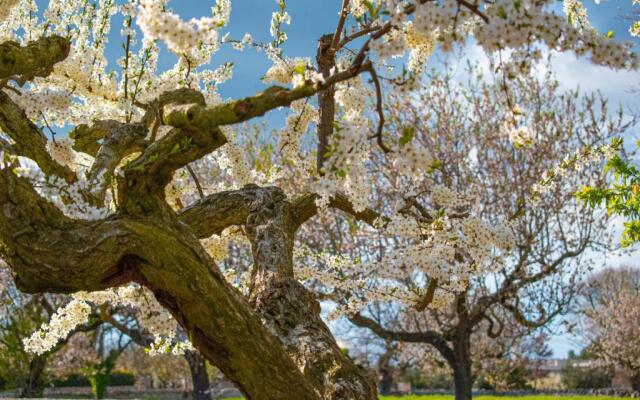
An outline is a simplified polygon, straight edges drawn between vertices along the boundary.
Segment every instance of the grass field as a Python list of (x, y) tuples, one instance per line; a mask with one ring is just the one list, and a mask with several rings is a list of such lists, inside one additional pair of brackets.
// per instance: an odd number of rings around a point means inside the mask
[[(496, 396), (480, 396), (474, 397), (474, 400), (551, 400), (555, 399), (568, 400), (630, 400), (627, 398), (600, 396), (561, 396), (540, 395), (536, 396), (520, 396), (516, 397)], [(433, 395), (425, 396), (412, 395), (408, 396), (381, 396), (379, 400), (453, 400), (453, 396), (445, 395)], [(229, 400), (243, 400), (239, 398), (235, 398), (233, 399), (226, 399)]]
[[(624, 398), (600, 396), (560, 396), (541, 395), (537, 396), (527, 396), (509, 397), (503, 396), (480, 396), (474, 397), (474, 400), (550, 400), (554, 399), (571, 400), (621, 400)], [(401, 397), (393, 396), (381, 396), (379, 400), (453, 400), (453, 396), (441, 395), (419, 396), (414, 395), (410, 396), (405, 396)]]

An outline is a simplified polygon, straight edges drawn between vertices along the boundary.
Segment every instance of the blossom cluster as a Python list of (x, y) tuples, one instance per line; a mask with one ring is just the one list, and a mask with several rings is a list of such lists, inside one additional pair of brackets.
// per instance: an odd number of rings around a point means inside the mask
[(285, 10), (285, 0), (278, 0), (279, 8), (278, 12), (273, 12), (270, 25), (270, 33), (274, 40), (273, 45), (277, 47), (283, 44), (288, 38), (286, 33), (282, 29), (282, 24), (287, 24), (288, 26), (291, 22), (291, 18), (289, 14)]
[[(320, 196), (315, 203), (321, 208), (325, 208), (331, 195), (337, 192), (342, 192), (346, 194), (356, 210), (362, 211), (368, 205), (371, 188), (367, 174), (366, 165), (371, 149), (368, 133), (371, 132), (372, 123), (365, 113), (370, 90), (359, 77), (337, 84), (335, 90), (335, 101), (342, 111), (342, 118), (335, 128), (334, 133), (331, 137), (329, 153), (323, 167), (327, 174), (319, 180), (312, 190)], [(347, 64), (346, 60), (342, 59), (338, 63), (337, 69), (346, 68)]]
[[(97, 189), (95, 185), (88, 182), (80, 176), (76, 182), (69, 184), (63, 179), (55, 175), (45, 176), (40, 168), (26, 161), (15, 170), (18, 176), (29, 180), (40, 195), (51, 202), (67, 216), (74, 219), (93, 220), (97, 220), (105, 218), (113, 211), (109, 208), (96, 206), (89, 201), (86, 194), (90, 194)], [(54, 149), (53, 153), (58, 155), (67, 162), (69, 153), (62, 150), (56, 145), (49, 147)]]
[(147, 331), (153, 335), (154, 340), (149, 349), (150, 355), (171, 352), (178, 354), (193, 348), (189, 342), (175, 342), (177, 330), (177, 322), (157, 301), (149, 291), (136, 285), (130, 285), (114, 289), (92, 292), (78, 292), (74, 294), (71, 301), (65, 306), (58, 309), (51, 319), (49, 323), (43, 324), (40, 329), (24, 340), (25, 350), (37, 354), (43, 354), (55, 346), (61, 340), (66, 338), (74, 329), (88, 322), (92, 311), (92, 305), (98, 307), (109, 304), (112, 308), (127, 307), (135, 309), (140, 325)]
[(143, 33), (148, 37), (163, 40), (171, 51), (177, 54), (187, 54), (195, 47), (203, 45), (217, 45), (218, 33), (218, 28), (224, 24), (230, 12), (228, 1), (224, 1), (224, 5), (219, 4), (214, 10), (220, 10), (217, 16), (189, 20), (184, 22), (178, 15), (164, 10), (164, 1), (146, 0), (141, 3), (137, 21)]
[(307, 131), (311, 123), (317, 121), (318, 115), (317, 111), (314, 107), (310, 105), (304, 100), (299, 100), (291, 104), (292, 113), (287, 118), (285, 126), (279, 133), (279, 148), (283, 161), (287, 161), (295, 163), (302, 161), (301, 148), (302, 137)]
[[(410, 50), (411, 54), (408, 65), (410, 70), (421, 70), (425, 59), (437, 41), (443, 51), (447, 52), (453, 49), (456, 43), (464, 44), (468, 37), (473, 36), (480, 46), (488, 53), (504, 50), (525, 50), (530, 53), (538, 51), (535, 43), (543, 43), (549, 48), (563, 51), (572, 50), (579, 56), (590, 52), (592, 60), (596, 63), (616, 68), (637, 67), (637, 60), (628, 43), (620, 43), (605, 35), (601, 35), (589, 25), (586, 10), (579, 0), (565, 0), (564, 7), (568, 20), (548, 10), (550, 1), (517, 1), (501, 0), (477, 7), (477, 13), (463, 6), (457, 0), (443, 0), (439, 1), (419, 2), (415, 5), (415, 11), (411, 17), (406, 15), (405, 8), (396, 6), (392, 0), (387, 2), (392, 28), (390, 32), (369, 44), (372, 52), (378, 55), (380, 62), (390, 57), (400, 57)], [(359, 9), (359, 2), (350, 7)]]
[[(527, 120), (524, 111), (516, 105), (512, 110), (511, 116), (503, 123), (503, 130), (508, 138), (516, 149), (532, 146), (535, 142), (535, 133), (527, 124)], [(502, 72), (506, 74), (506, 71)], [(509, 96), (508, 92), (506, 95)]]
[(85, 301), (74, 299), (65, 306), (58, 309), (49, 322), (42, 325), (40, 329), (24, 340), (25, 351), (36, 354), (43, 354), (57, 345), (62, 340), (66, 338), (77, 326), (87, 323), (91, 312), (91, 308)]
[[(379, 260), (354, 260), (348, 257), (338, 256), (301, 247), (296, 253), (299, 276), (311, 285), (316, 285), (336, 295), (339, 306), (332, 314), (333, 316), (358, 312), (372, 301), (391, 301), (412, 307), (416, 305), (427, 291), (425, 283), (434, 280), (438, 283), (430, 307), (442, 309), (449, 306), (456, 293), (466, 290), (470, 280), (479, 274), (491, 273), (501, 269), (517, 244), (510, 223), (491, 224), (470, 213), (472, 200), (442, 185), (436, 185), (430, 194), (431, 214), (440, 216), (432, 220), (425, 220), (423, 215), (414, 213), (416, 198), (401, 199), (396, 206), (397, 212), (380, 218), (375, 222), (382, 237), (396, 239), (394, 245), (388, 244)], [(411, 286), (406, 282), (414, 282)]]
[(594, 147), (586, 146), (580, 149), (573, 154), (567, 154), (561, 162), (553, 168), (544, 172), (539, 183), (532, 188), (532, 196), (535, 204), (539, 203), (544, 195), (551, 192), (561, 184), (564, 178), (573, 172), (582, 170), (587, 165), (604, 160), (608, 160), (614, 157), (620, 148), (621, 142), (613, 139), (612, 143)]

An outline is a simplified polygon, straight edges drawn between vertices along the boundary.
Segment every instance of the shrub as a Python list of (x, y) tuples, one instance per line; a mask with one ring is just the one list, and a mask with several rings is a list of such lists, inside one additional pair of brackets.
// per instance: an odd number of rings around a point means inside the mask
[(570, 363), (569, 363), (562, 373), (562, 384), (568, 389), (596, 389), (609, 388), (611, 385), (611, 381), (614, 375), (614, 369), (611, 367), (602, 366), (586, 367), (577, 367)]

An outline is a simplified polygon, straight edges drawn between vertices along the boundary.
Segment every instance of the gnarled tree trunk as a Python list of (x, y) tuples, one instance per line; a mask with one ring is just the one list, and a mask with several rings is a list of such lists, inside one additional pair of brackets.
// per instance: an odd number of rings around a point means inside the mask
[[(374, 400), (377, 396), (373, 380), (341, 352), (327, 327), (320, 318), (319, 302), (293, 276), (292, 249), (296, 228), (316, 211), (314, 207), (306, 207), (303, 213), (276, 188), (247, 187), (237, 191), (213, 194), (179, 213), (172, 211), (164, 197), (164, 190), (175, 171), (222, 147), (227, 141), (218, 126), (239, 123), (296, 100), (311, 96), (339, 81), (358, 75), (366, 65), (361, 63), (320, 83), (311, 83), (292, 89), (273, 87), (253, 97), (210, 107), (205, 105), (203, 95), (193, 90), (179, 90), (162, 95), (155, 104), (162, 110), (163, 123), (174, 128), (154, 143), (129, 138), (123, 132), (139, 133), (150, 125), (99, 122), (92, 127), (80, 126), (73, 135), (79, 150), (97, 146), (95, 172), (114, 178), (113, 168), (131, 151), (127, 143), (142, 154), (125, 166), (117, 179), (119, 211), (106, 219), (94, 221), (75, 220), (67, 217), (53, 205), (39, 196), (27, 180), (16, 176), (11, 167), (0, 170), (0, 254), (11, 267), (17, 285), (22, 291), (68, 293), (82, 290), (93, 291), (135, 282), (150, 289), (162, 305), (168, 309), (185, 330), (202, 355), (214, 364), (251, 400), (328, 399)], [(254, 261), (250, 300), (231, 286), (199, 241), (233, 225), (246, 226), (253, 247)], [(13, 153), (31, 158), (48, 174), (56, 174), (71, 183), (76, 180), (75, 174), (57, 163), (47, 153), (42, 133), (6, 94), (0, 91), (0, 128), (14, 140)], [(0, 78), (25, 69), (44, 75), (65, 55), (46, 57), (48, 46), (60, 46), (42, 41), (41, 46), (19, 48), (15, 60), (28, 60), (0, 70)], [(99, 204), (101, 193), (85, 193), (89, 200)], [(38, 69), (30, 68), (35, 59)]]

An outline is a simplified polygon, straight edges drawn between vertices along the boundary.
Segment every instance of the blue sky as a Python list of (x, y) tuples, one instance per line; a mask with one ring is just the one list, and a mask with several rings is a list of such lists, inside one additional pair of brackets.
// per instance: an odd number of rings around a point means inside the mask
[[(324, 34), (333, 32), (338, 18), (337, 14), (342, 0), (288, 0), (286, 9), (292, 18), (291, 26), (284, 26), (290, 38), (284, 46), (285, 55), (290, 56), (315, 57), (317, 39)], [(262, 54), (249, 49), (239, 53), (228, 46), (214, 56), (214, 65), (231, 60), (235, 62), (234, 79), (221, 86), (220, 91), (224, 97), (239, 97), (251, 94), (265, 86), (258, 79), (270, 66), (268, 59)], [(256, 41), (270, 42), (269, 27), (271, 13), (277, 9), (276, 0), (233, 0), (232, 5), (232, 14), (228, 30), (234, 38), (241, 38), (246, 32), (251, 33)], [(588, 8), (592, 23), (600, 32), (614, 31), (617, 39), (626, 40), (631, 38), (628, 32), (629, 22), (621, 19), (621, 14), (630, 8), (631, 0), (604, 0), (599, 7), (591, 0), (585, 0), (585, 4)], [(174, 0), (171, 4), (175, 11), (186, 17), (195, 17), (207, 14), (214, 0)], [(552, 6), (558, 13), (562, 13), (562, 2), (558, 1)], [(606, 83), (602, 81), (602, 87), (606, 88)], [(635, 40), (637, 49), (640, 42)]]

